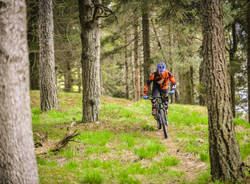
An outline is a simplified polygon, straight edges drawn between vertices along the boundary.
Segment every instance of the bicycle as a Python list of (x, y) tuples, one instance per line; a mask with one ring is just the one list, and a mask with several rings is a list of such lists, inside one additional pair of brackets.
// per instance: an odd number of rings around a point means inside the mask
[(164, 96), (163, 98), (163, 96), (159, 97), (152, 97), (148, 98), (152, 101), (152, 104), (154, 104), (156, 109), (156, 113), (155, 118), (157, 121), (158, 129), (162, 129), (160, 128), (163, 127), (164, 136), (167, 140), (168, 136), (168, 131), (167, 126), (168, 128), (168, 122), (166, 112), (168, 108), (166, 104), (164, 103), (163, 102), (163, 101), (167, 101), (168, 103), (168, 95)]

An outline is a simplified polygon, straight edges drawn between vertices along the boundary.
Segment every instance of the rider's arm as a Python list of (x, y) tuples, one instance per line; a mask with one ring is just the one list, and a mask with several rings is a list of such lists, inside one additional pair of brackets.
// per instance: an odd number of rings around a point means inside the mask
[(176, 88), (176, 81), (173, 75), (171, 74), (173, 73), (168, 72), (170, 81), (171, 81), (172, 85), (172, 90), (175, 90)]
[(148, 92), (148, 88), (153, 80), (154, 80), (154, 74), (151, 75), (151, 76), (147, 81), (144, 87), (144, 92), (143, 96), (146, 96)]

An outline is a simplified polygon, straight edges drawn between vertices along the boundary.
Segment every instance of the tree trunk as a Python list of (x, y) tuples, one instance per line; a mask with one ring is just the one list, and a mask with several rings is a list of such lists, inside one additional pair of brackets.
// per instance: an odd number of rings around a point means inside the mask
[(203, 60), (200, 65), (199, 72), (199, 87), (200, 85), (199, 90), (199, 105), (204, 106), (205, 106), (206, 102), (206, 91), (208, 90), (204, 89), (207, 87), (205, 87), (206, 81), (205, 83), (206, 77), (206, 73), (205, 75), (206, 69), (205, 63)]
[(135, 93), (136, 89), (135, 76), (135, 65), (134, 52), (132, 52), (134, 50), (134, 46), (132, 43), (131, 45), (131, 69), (132, 73), (131, 71), (132, 75), (131, 74), (132, 81), (131, 79), (132, 83), (132, 98), (135, 99), (135, 95), (136, 91)]
[(233, 116), (234, 118), (236, 114), (235, 109), (235, 78), (234, 80), (235, 76), (235, 72), (233, 68), (234, 68), (235, 56), (237, 49), (238, 41), (237, 43), (236, 31), (236, 27), (234, 22), (232, 25), (232, 39), (233, 45), (231, 49), (230, 47), (230, 51), (229, 56), (231, 70), (230, 71), (230, 81), (231, 97), (231, 103)]
[(26, 33), (26, 9), (25, 0), (11, 1), (0, 1), (0, 61), (0, 132), (0, 183), (7, 184), (17, 183), (20, 184), (39, 184), (37, 168), (31, 123), (30, 97), (29, 94), (29, 70), (28, 49)]
[[(92, 0), (79, 0), (79, 14), (81, 27), (82, 53), (81, 64), (82, 62), (82, 74), (83, 96), (83, 113), (82, 122), (93, 122), (98, 121), (98, 114), (101, 103), (100, 96), (101, 96), (100, 65), (100, 22), (95, 13), (96, 8)], [(99, 0), (94, 2), (101, 4), (101, 1)]]
[(143, 1), (142, 4), (142, 24), (143, 42), (143, 56), (144, 66), (143, 64), (144, 72), (144, 84), (146, 83), (151, 74), (150, 67), (151, 69), (151, 63), (152, 63), (150, 59), (150, 40), (149, 23), (149, 16), (148, 11), (149, 13), (148, 6), (148, 5), (146, 1)]
[(37, 90), (41, 89), (39, 87), (39, 57), (38, 53), (32, 52), (34, 53), (29, 53), (30, 67), (30, 89), (33, 90)]
[[(168, 53), (169, 57), (167, 65), (170, 71), (173, 72), (172, 67), (171, 67), (173, 63), (172, 62), (172, 35), (171, 28), (172, 30), (171, 25), (172, 27), (171, 21), (169, 21), (168, 30), (169, 37), (168, 41), (169, 49), (168, 48), (169, 54)], [(174, 95), (172, 95), (170, 97), (171, 101), (171, 105), (174, 101)], [(165, 62), (167, 62), (166, 60)]]
[[(125, 78), (126, 84), (125, 95), (128, 100), (129, 98), (129, 74), (128, 67), (129, 69), (128, 65), (128, 61), (129, 57), (128, 56), (128, 51), (126, 46), (125, 49)], [(125, 32), (125, 45), (127, 45), (127, 35)]]
[(180, 96), (180, 103), (186, 104), (190, 104), (192, 103), (191, 92), (192, 94), (191, 88), (192, 90), (191, 86), (190, 77), (190, 71), (189, 70), (185, 72), (184, 72), (180, 74), (179, 73), (180, 79), (180, 83), (179, 88), (181, 93)]
[(248, 59), (247, 65), (248, 81), (248, 120), (250, 123), (250, 2), (248, 2), (247, 21), (248, 39), (248, 53), (247, 51)]
[(39, 35), (40, 57), (40, 89), (41, 107), (41, 111), (47, 111), (53, 109), (58, 109), (57, 89), (56, 82), (55, 64), (54, 55), (54, 43), (53, 34), (54, 30), (53, 19), (52, 0), (40, 0), (39, 3)]
[(138, 56), (138, 44), (139, 46), (138, 41), (139, 36), (138, 33), (138, 16), (137, 18), (136, 13), (135, 11), (134, 22), (134, 54), (135, 70), (135, 101), (139, 101), (140, 97), (140, 64)]
[(29, 51), (30, 71), (30, 89), (33, 90), (39, 90), (39, 44), (38, 28), (39, 8), (39, 3), (36, 1), (27, 1), (27, 12), (28, 28), (27, 32), (28, 40)]
[(161, 52), (162, 56), (165, 62), (166, 61), (167, 61), (163, 48), (161, 41), (156, 29), (153, 19), (151, 19), (151, 21), (153, 29), (157, 42), (159, 48)]
[(203, 39), (203, 54), (207, 72), (207, 100), (209, 132), (209, 149), (212, 180), (219, 180), (229, 182), (239, 181), (244, 178), (243, 165), (238, 144), (236, 139), (232, 111), (229, 98), (230, 96), (228, 81), (227, 65), (225, 55), (225, 45), (222, 14), (222, 4), (221, 0), (202, 0), (202, 17)]
[(78, 93), (81, 93), (81, 69), (79, 65), (78, 70), (77, 74), (78, 72)]
[(72, 81), (71, 70), (70, 61), (68, 60), (66, 61), (65, 76), (65, 92), (71, 92), (72, 90)]
[(191, 100), (191, 104), (194, 104), (194, 78), (193, 77), (194, 73), (193, 66), (190, 66), (190, 82), (191, 92), (190, 96)]

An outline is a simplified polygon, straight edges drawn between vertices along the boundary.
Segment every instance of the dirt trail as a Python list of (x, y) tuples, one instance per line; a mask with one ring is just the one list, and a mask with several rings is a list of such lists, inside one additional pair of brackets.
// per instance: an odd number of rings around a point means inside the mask
[(170, 155), (179, 159), (181, 161), (180, 162), (177, 167), (179, 170), (184, 172), (185, 173), (186, 181), (190, 182), (196, 178), (202, 170), (206, 170), (208, 167), (206, 164), (206, 163), (200, 161), (199, 158), (192, 154), (187, 152), (184, 152), (182, 148), (173, 140), (174, 130), (171, 130), (171, 127), (169, 130), (169, 135), (168, 139), (164, 139), (163, 137), (163, 133), (162, 129), (157, 131), (156, 133), (159, 138), (164, 145), (166, 145), (167, 149), (166, 152)]

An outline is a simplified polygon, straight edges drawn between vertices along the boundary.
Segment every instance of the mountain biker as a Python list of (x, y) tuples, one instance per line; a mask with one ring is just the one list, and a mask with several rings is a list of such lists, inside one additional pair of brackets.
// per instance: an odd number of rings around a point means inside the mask
[[(152, 81), (153, 81), (152, 97), (158, 97), (159, 95), (164, 97), (165, 96), (168, 94), (168, 81), (170, 80), (172, 84), (172, 88), (169, 94), (172, 95), (175, 93), (176, 85), (176, 81), (174, 77), (170, 72), (166, 70), (166, 64), (163, 62), (161, 62), (157, 64), (157, 71), (153, 73), (149, 79), (148, 78), (147, 82), (144, 87), (144, 92), (143, 97), (144, 99), (148, 99), (148, 97), (147, 92), (148, 94), (148, 89)], [(163, 103), (165, 103), (166, 107), (166, 114), (168, 111), (168, 98), (163, 98)], [(152, 115), (155, 116), (156, 114), (156, 110), (155, 105), (152, 101)]]

